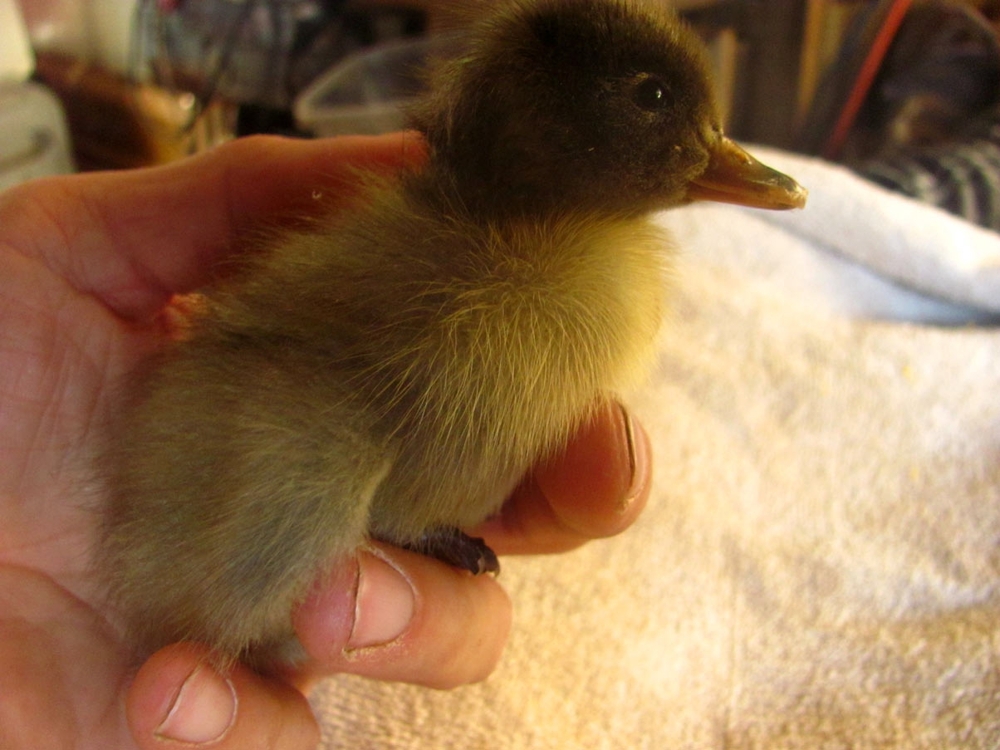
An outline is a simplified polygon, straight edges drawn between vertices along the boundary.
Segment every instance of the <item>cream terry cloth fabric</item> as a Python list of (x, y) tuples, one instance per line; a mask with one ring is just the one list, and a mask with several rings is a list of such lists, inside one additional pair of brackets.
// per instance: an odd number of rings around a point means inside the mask
[(485, 683), (448, 692), (341, 677), (326, 681), (313, 697), (327, 748), (651, 749), (1000, 748), (1000, 330), (988, 324), (1000, 309), (1000, 237), (875, 187), (827, 164), (758, 149), (763, 160), (793, 175), (812, 191), (806, 211), (774, 214), (718, 205), (695, 205), (663, 215), (678, 244), (673, 311), (664, 328), (658, 366), (647, 387), (629, 401), (650, 434), (655, 453), (654, 488), (647, 512), (626, 534), (559, 557), (506, 558), (501, 578), (515, 602), (515, 628), (499, 670)]

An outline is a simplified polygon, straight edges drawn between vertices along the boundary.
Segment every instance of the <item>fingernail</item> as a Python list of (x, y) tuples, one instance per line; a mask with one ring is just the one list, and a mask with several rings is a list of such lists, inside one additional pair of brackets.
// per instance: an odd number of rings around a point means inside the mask
[(164, 720), (154, 732), (156, 737), (197, 746), (221, 740), (235, 722), (238, 701), (234, 686), (229, 679), (224, 678), (203, 664), (195, 669), (184, 681)]
[(358, 556), (358, 580), (354, 622), (345, 652), (349, 652), (387, 644), (399, 638), (407, 629), (413, 617), (415, 606), (415, 592), (410, 582), (400, 571), (387, 561), (371, 553), (361, 552)]
[(643, 489), (648, 477), (648, 450), (647, 439), (643, 429), (632, 417), (624, 405), (618, 404), (623, 423), (625, 443), (627, 449), (630, 474), (630, 483), (624, 499), (624, 504), (627, 505), (639, 495)]

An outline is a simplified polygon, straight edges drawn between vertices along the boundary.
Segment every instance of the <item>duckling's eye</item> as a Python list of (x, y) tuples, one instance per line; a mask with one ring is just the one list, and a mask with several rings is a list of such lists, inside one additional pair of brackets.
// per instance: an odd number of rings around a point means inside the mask
[(635, 87), (633, 93), (633, 99), (636, 105), (645, 110), (655, 112), (665, 109), (670, 103), (667, 86), (657, 78), (650, 77), (642, 80)]

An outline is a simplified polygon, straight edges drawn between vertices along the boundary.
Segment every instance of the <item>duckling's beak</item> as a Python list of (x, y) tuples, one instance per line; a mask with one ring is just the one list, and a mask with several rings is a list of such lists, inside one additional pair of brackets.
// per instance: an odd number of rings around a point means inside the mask
[(793, 179), (759, 162), (729, 138), (720, 137), (711, 149), (709, 163), (704, 173), (691, 182), (688, 194), (689, 200), (707, 200), (737, 204), (757, 208), (780, 210), (805, 207), (808, 192)]

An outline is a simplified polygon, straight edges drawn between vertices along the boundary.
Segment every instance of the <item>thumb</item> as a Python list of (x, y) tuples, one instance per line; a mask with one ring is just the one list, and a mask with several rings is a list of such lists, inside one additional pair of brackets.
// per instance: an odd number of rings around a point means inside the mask
[(222, 674), (213, 666), (204, 647), (195, 644), (177, 643), (160, 650), (141, 667), (127, 693), (126, 714), (135, 743), (142, 750), (192, 749), (204, 746), (217, 750), (253, 748), (263, 750), (314, 750), (319, 740), (319, 731), (305, 697), (286, 683), (261, 677), (239, 664)]

